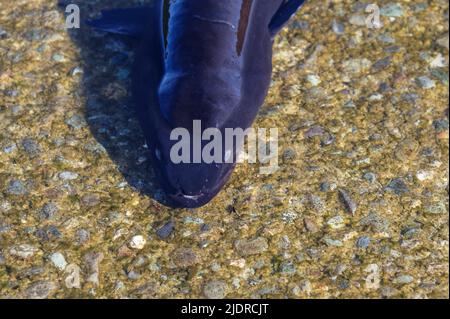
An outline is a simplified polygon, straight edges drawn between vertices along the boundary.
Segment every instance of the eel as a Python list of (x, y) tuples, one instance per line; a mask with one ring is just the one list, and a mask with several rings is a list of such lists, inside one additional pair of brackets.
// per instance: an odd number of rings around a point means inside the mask
[[(225, 140), (217, 154), (221, 160), (208, 162), (202, 160), (174, 161), (172, 151), (179, 141), (173, 138), (173, 130), (179, 129), (197, 137), (211, 127), (222, 133), (223, 140), (227, 128), (247, 130), (251, 126), (268, 93), (272, 72), (272, 50), (274, 38), (303, 4), (306, 0), (155, 0), (145, 7), (103, 10), (100, 18), (87, 22), (92, 28), (109, 33), (125, 35), (135, 39), (135, 58), (132, 69), (132, 92), (136, 113), (145, 136), (158, 183), (164, 191), (169, 206), (183, 208), (195, 208), (205, 205), (215, 197), (228, 181), (235, 166), (239, 151), (237, 142), (229, 149), (225, 149)], [(188, 146), (191, 153), (206, 146), (209, 140), (202, 140), (200, 135), (200, 145), (193, 143)], [(201, 123), (200, 132), (194, 122)]]

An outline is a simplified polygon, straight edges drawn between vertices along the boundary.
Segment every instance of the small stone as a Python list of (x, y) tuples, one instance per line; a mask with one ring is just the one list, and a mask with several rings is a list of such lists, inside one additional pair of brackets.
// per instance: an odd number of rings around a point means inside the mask
[(74, 180), (78, 178), (78, 174), (73, 172), (66, 171), (59, 173), (59, 178), (66, 181), (70, 180)]
[(67, 266), (65, 271), (68, 275), (65, 279), (65, 284), (68, 289), (79, 289), (81, 288), (80, 277), (80, 272), (81, 270), (79, 266), (75, 264), (71, 264)]
[(180, 248), (174, 251), (172, 259), (175, 265), (176, 266), (180, 268), (186, 268), (194, 265), (198, 262), (198, 258), (196, 254), (192, 249), (188, 248)]
[(372, 64), (370, 60), (364, 58), (360, 59), (356, 58), (357, 59), (351, 59), (344, 62), (343, 65), (344, 71), (347, 73), (351, 73), (356, 74), (361, 73), (367, 70), (371, 67)]
[(228, 288), (225, 282), (216, 280), (215, 281), (211, 281), (205, 284), (203, 288), (203, 293), (206, 298), (211, 299), (224, 299), (227, 293), (227, 288)]
[(90, 233), (88, 230), (84, 229), (78, 229), (75, 234), (75, 240), (78, 245), (81, 245), (89, 241), (90, 237)]
[(27, 194), (27, 190), (25, 186), (21, 181), (17, 180), (14, 180), (9, 183), (9, 184), (6, 191), (8, 194), (13, 195), (19, 196)]
[(345, 226), (344, 221), (344, 220), (340, 215), (333, 217), (328, 220), (327, 223), (332, 229), (340, 229), (344, 227)]
[(104, 257), (103, 253), (99, 252), (89, 252), (84, 255), (84, 259), (86, 270), (86, 272), (88, 275), (87, 281), (92, 283), (95, 285), (99, 285), (99, 266)]
[(325, 134), (325, 130), (321, 127), (319, 126), (315, 126), (307, 130), (304, 137), (309, 139), (312, 138), (313, 138), (317, 136), (321, 136)]
[(444, 214), (448, 213), (448, 210), (445, 204), (446, 203), (440, 202), (437, 203), (429, 204), (424, 207), (424, 209), (425, 213), (435, 215), (440, 214)]
[(358, 248), (360, 248), (365, 249), (369, 247), (371, 241), (370, 237), (367, 236), (363, 236), (359, 238), (358, 239), (356, 244)]
[(132, 238), (130, 242), (130, 247), (134, 249), (140, 250), (144, 248), (146, 243), (146, 239), (141, 235), (137, 235)]
[(386, 187), (386, 189), (391, 192), (392, 192), (398, 196), (402, 196), (408, 193), (409, 193), (409, 189), (405, 183), (401, 178), (398, 178), (391, 181), (390, 182)]
[(404, 11), (402, 6), (400, 4), (396, 3), (389, 3), (381, 8), (380, 11), (380, 15), (388, 17), (401, 17), (404, 15)]
[(383, 219), (380, 217), (374, 212), (370, 212), (370, 213), (359, 221), (359, 224), (364, 227), (367, 226), (371, 227), (374, 231), (379, 233), (388, 231), (389, 226), (389, 222), (387, 220)]
[(344, 207), (347, 212), (353, 215), (355, 214), (357, 209), (357, 205), (352, 199), (346, 191), (341, 189), (341, 190), (338, 191), (339, 197), (340, 200)]
[(304, 280), (302, 280), (299, 285), (300, 291), (308, 295), (310, 295), (312, 291), (312, 285), (310, 281), (306, 279)]
[(320, 230), (316, 223), (315, 224), (314, 220), (308, 217), (305, 217), (304, 220), (305, 227), (308, 231), (312, 233), (316, 233)]
[(81, 204), (85, 207), (92, 207), (97, 206), (100, 202), (100, 197), (96, 194), (86, 194), (88, 195), (84, 195), (81, 199)]
[(311, 194), (309, 195), (308, 196), (308, 200), (313, 209), (319, 214), (324, 212), (326, 208), (326, 206), (321, 197)]
[(48, 220), (53, 219), (58, 212), (58, 207), (53, 203), (46, 203), (39, 212), (39, 218), (42, 220)]
[(61, 238), (62, 236), (60, 232), (56, 226), (52, 225), (48, 225), (43, 227), (36, 230), (35, 235), (42, 241), (50, 241)]
[(340, 247), (344, 246), (343, 245), (342, 241), (338, 240), (335, 240), (328, 237), (326, 237), (323, 239), (325, 243), (329, 246)]
[(86, 126), (87, 125), (83, 117), (79, 115), (74, 115), (66, 120), (66, 124), (70, 126), (73, 129), (78, 130)]
[(438, 133), (449, 130), (449, 121), (446, 119), (440, 119), (433, 121), (433, 126), (437, 133), (438, 131)]
[(291, 262), (282, 262), (280, 266), (280, 272), (286, 274), (290, 275), (294, 275), (296, 273), (296, 269), (295, 265)]
[(446, 35), (445, 36), (441, 38), (436, 41), (438, 45), (442, 46), (442, 47), (447, 49), (448, 51), (449, 49), (449, 36), (448, 34)]
[(412, 283), (414, 279), (412, 276), (408, 275), (400, 275), (394, 279), (394, 283), (397, 284), (405, 285), (406, 284)]
[(170, 221), (156, 231), (157, 236), (161, 239), (163, 240), (167, 239), (171, 235), (174, 230), (175, 224), (173, 221)]
[(320, 77), (316, 75), (312, 74), (308, 74), (310, 75), (307, 75), (307, 80), (312, 86), (316, 86), (320, 84), (321, 82)]
[(419, 181), (424, 181), (432, 179), (433, 175), (431, 172), (423, 170), (419, 170), (418, 172), (417, 170), (416, 176)]
[(342, 23), (338, 22), (335, 20), (333, 20), (332, 27), (333, 32), (338, 35), (341, 35), (345, 33), (345, 27)]
[(416, 79), (417, 84), (422, 88), (425, 89), (431, 89), (436, 87), (436, 82), (433, 80), (426, 76), (421, 76)]
[(372, 69), (376, 72), (378, 72), (387, 68), (391, 63), (391, 57), (386, 57), (380, 60), (379, 60), (373, 64)]
[(0, 27), (0, 39), (5, 39), (8, 35), (9, 34), (5, 31), (7, 30), (5, 30)]
[(248, 256), (260, 254), (268, 250), (268, 244), (266, 239), (262, 237), (259, 237), (253, 240), (246, 240), (242, 239), (235, 242), (234, 246), (237, 253), (241, 255), (242, 256)]
[(57, 252), (50, 255), (50, 260), (51, 260), (55, 267), (62, 271), (63, 270), (66, 268), (67, 264), (67, 263), (64, 257), (60, 252)]
[(44, 299), (48, 298), (51, 294), (51, 293), (57, 289), (57, 284), (53, 282), (49, 281), (39, 281), (34, 283), (33, 283), (27, 288), (25, 293), (26, 293), (27, 298), (34, 299)]
[(37, 248), (31, 245), (27, 244), (21, 244), (19, 245), (13, 246), (9, 251), (11, 255), (24, 259), (27, 259), (32, 257), (38, 250)]
[(55, 53), (54, 55), (53, 53), (52, 59), (57, 62), (63, 62), (65, 61), (65, 57), (61, 54)]
[(30, 157), (34, 157), (38, 155), (41, 151), (41, 149), (39, 145), (34, 139), (30, 138), (26, 138), (22, 140), (22, 146), (25, 151)]
[(156, 283), (152, 282), (148, 282), (139, 287), (135, 290), (134, 289), (133, 293), (141, 298), (145, 299), (154, 298), (155, 295), (158, 291), (158, 286)]
[(363, 177), (365, 180), (371, 183), (375, 183), (377, 178), (375, 174), (370, 172), (368, 172), (364, 174)]

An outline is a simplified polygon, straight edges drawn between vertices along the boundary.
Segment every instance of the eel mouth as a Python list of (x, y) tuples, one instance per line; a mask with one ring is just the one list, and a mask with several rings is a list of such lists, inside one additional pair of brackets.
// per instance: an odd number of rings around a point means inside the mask
[(175, 207), (184, 208), (198, 208), (207, 204), (218, 194), (229, 179), (233, 170), (234, 169), (229, 169), (227, 173), (223, 177), (220, 182), (216, 184), (214, 188), (196, 193), (192, 194), (188, 194), (182, 189), (173, 190), (167, 194), (169, 200)]

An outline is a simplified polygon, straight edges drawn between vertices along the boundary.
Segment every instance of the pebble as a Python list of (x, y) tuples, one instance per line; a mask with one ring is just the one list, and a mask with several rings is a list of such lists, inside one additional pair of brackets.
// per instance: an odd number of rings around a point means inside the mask
[(441, 133), (439, 132), (447, 131), (449, 128), (449, 121), (446, 119), (438, 119), (433, 121), (433, 126), (436, 132)]
[(327, 237), (326, 237), (323, 239), (325, 243), (329, 246), (341, 247), (343, 246), (343, 242), (341, 240), (337, 240)]
[(57, 268), (62, 271), (63, 270), (66, 268), (67, 264), (67, 263), (63, 255), (59, 252), (56, 252), (50, 255), (50, 259), (56, 268)]
[(199, 261), (197, 256), (195, 252), (190, 248), (178, 248), (178, 249), (174, 251), (172, 255), (172, 259), (175, 265), (176, 266), (180, 268), (186, 268), (195, 265)]
[(78, 130), (86, 126), (87, 125), (83, 117), (77, 114), (72, 116), (66, 120), (66, 124), (70, 126), (73, 129)]
[(364, 172), (363, 178), (367, 181), (373, 184), (374, 183), (375, 183), (377, 179), (375, 174), (371, 172), (366, 172), (365, 174)]
[(84, 255), (84, 261), (86, 269), (86, 272), (88, 275), (87, 281), (92, 283), (95, 285), (99, 285), (99, 266), (104, 257), (103, 253), (99, 252), (95, 252), (91, 251), (93, 252), (89, 252)]
[(34, 254), (38, 252), (37, 248), (31, 245), (27, 244), (22, 244), (14, 246), (9, 250), (9, 251), (11, 255), (24, 259), (26, 259), (30, 258), (35, 255)]
[(25, 292), (27, 297), (27, 298), (34, 299), (45, 299), (49, 297), (57, 288), (57, 284), (51, 281), (38, 281), (29, 285)]
[(41, 149), (39, 145), (34, 139), (30, 138), (26, 138), (22, 140), (22, 146), (25, 151), (30, 157), (34, 157), (38, 155), (41, 151)]
[(386, 57), (380, 60), (379, 60), (373, 64), (372, 69), (376, 72), (378, 72), (387, 68), (391, 63), (391, 57)]
[(332, 229), (340, 229), (344, 227), (345, 226), (344, 221), (344, 220), (340, 215), (333, 217), (328, 220), (327, 223)]
[(448, 213), (448, 210), (445, 204), (446, 203), (440, 202), (437, 203), (429, 204), (424, 207), (424, 209), (425, 213), (430, 214), (436, 215), (439, 214), (444, 214)]
[(311, 85), (316, 86), (320, 84), (321, 82), (320, 77), (316, 75), (312, 74), (308, 74), (310, 75), (307, 75), (307, 80)]
[(319, 214), (324, 212), (326, 208), (326, 206), (324, 202), (321, 197), (318, 196), (313, 194), (309, 194), (311, 195), (308, 195), (308, 200), (314, 210)]
[(0, 39), (5, 39), (8, 35), (8, 33), (4, 29), (0, 27)]
[(92, 207), (97, 206), (100, 202), (100, 197), (96, 194), (85, 194), (81, 199), (81, 204), (85, 207)]
[(347, 73), (351, 73), (356, 74), (361, 73), (369, 69), (372, 65), (371, 61), (365, 58), (354, 58), (356, 59), (351, 59), (344, 62), (343, 65), (344, 71)]
[(65, 57), (61, 54), (55, 53), (54, 55), (53, 53), (52, 59), (57, 62), (63, 62), (65, 61)]
[(359, 238), (358, 239), (356, 244), (358, 248), (360, 248), (364, 249), (368, 248), (371, 242), (371, 238), (367, 236), (363, 236)]
[(222, 281), (216, 280), (208, 282), (204, 285), (203, 289), (203, 293), (206, 298), (211, 299), (222, 299), (226, 297), (228, 288), (226, 283)]
[(58, 212), (59, 209), (58, 208), (55, 203), (46, 203), (41, 209), (39, 212), (39, 218), (42, 220), (49, 220), (54, 218)]
[(308, 295), (310, 295), (312, 292), (312, 285), (310, 281), (306, 279), (305, 279), (301, 281), (299, 285), (300, 291)]
[(1, 251), (0, 253), (0, 265), (4, 265), (6, 262), (6, 260), (3, 254), (2, 253)]
[(60, 179), (68, 181), (69, 180), (74, 180), (78, 178), (78, 174), (73, 172), (66, 171), (59, 173), (59, 177)]
[(426, 76), (421, 76), (416, 79), (417, 84), (422, 88), (425, 89), (431, 89), (436, 87), (436, 82), (433, 80)]
[(357, 205), (352, 199), (346, 191), (341, 189), (341, 190), (338, 191), (339, 197), (340, 200), (343, 205), (345, 210), (349, 213), (353, 215), (355, 214), (357, 209)]
[(449, 49), (449, 36), (448, 34), (446, 35), (441, 38), (440, 38), (436, 41), (438, 45), (442, 46), (442, 47), (447, 49), (448, 51)]
[(280, 268), (280, 272), (285, 274), (292, 275), (293, 275), (297, 272), (296, 267), (292, 262), (288, 261), (289, 262), (285, 262), (281, 263)]
[(170, 221), (156, 231), (157, 236), (161, 239), (163, 240), (167, 239), (171, 235), (174, 230), (175, 224), (173, 221)]
[(235, 242), (234, 247), (237, 253), (242, 256), (248, 256), (260, 254), (268, 250), (268, 244), (266, 239), (262, 237), (258, 237), (258, 238), (251, 240), (240, 239)]
[(398, 196), (402, 196), (408, 193), (409, 193), (409, 189), (405, 182), (401, 178), (398, 178), (391, 180), (389, 184), (386, 187), (387, 190), (394, 193), (394, 194)]
[(402, 17), (404, 14), (404, 10), (402, 6), (400, 4), (396, 3), (390, 3), (380, 8), (380, 15), (388, 17)]
[(9, 183), (9, 184), (6, 191), (8, 194), (13, 195), (19, 196), (27, 194), (28, 192), (25, 186), (22, 181), (18, 180), (14, 180)]
[(359, 222), (359, 225), (364, 227), (367, 226), (371, 227), (374, 231), (378, 233), (385, 232), (388, 230), (389, 226), (389, 222), (385, 219), (381, 218), (378, 214), (374, 212), (370, 212), (367, 216), (363, 217)]
[(305, 217), (304, 220), (305, 227), (309, 232), (313, 233), (313, 234), (318, 232), (320, 229), (313, 219), (308, 217)]
[(341, 23), (335, 20), (333, 20), (332, 27), (333, 32), (339, 35), (345, 34), (345, 26)]
[(397, 284), (401, 284), (403, 285), (408, 284), (413, 282), (414, 278), (412, 276), (408, 275), (400, 275), (394, 279), (394, 283)]
[(60, 232), (56, 226), (52, 225), (47, 225), (43, 227), (37, 230), (36, 229), (35, 235), (42, 241), (50, 241), (61, 238), (62, 236)]
[(79, 289), (81, 288), (81, 284), (80, 275), (81, 270), (79, 266), (75, 264), (71, 264), (66, 267), (65, 272), (69, 275), (64, 279), (65, 284), (68, 289)]
[(141, 235), (137, 235), (133, 237), (132, 238), (129, 245), (130, 245), (131, 248), (135, 249), (140, 250), (144, 248), (146, 243), (146, 239)]
[(78, 229), (75, 234), (75, 240), (78, 245), (81, 245), (89, 241), (90, 237), (90, 233), (88, 230), (84, 229)]

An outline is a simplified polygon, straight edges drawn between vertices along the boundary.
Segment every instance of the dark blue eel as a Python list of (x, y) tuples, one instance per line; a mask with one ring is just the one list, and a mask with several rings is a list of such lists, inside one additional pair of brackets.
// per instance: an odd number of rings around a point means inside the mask
[(225, 137), (224, 128), (241, 128), (245, 130), (251, 126), (268, 92), (272, 73), (272, 53), (273, 39), (306, 0), (156, 0), (148, 7), (106, 10), (100, 18), (87, 23), (98, 30), (134, 37), (137, 42), (134, 66), (132, 72), (132, 92), (137, 114), (149, 148), (157, 180), (166, 193), (169, 205), (173, 207), (193, 208), (203, 206), (216, 196), (228, 180), (235, 166), (237, 149), (234, 150), (232, 163), (186, 163), (174, 164), (170, 158), (171, 147), (178, 142), (170, 140), (171, 130), (181, 127), (193, 132), (193, 120), (201, 120), (202, 129), (213, 127), (219, 129)]

